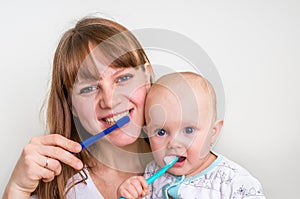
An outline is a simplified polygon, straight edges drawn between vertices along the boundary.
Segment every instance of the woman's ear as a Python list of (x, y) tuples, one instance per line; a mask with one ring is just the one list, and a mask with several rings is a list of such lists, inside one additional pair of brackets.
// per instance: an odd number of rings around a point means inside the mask
[(214, 145), (220, 133), (223, 126), (224, 121), (225, 120), (221, 119), (216, 121), (215, 122), (212, 127), (211, 134), (211, 146)]
[(148, 90), (153, 82), (153, 73), (154, 75), (153, 70), (151, 64), (147, 63), (146, 62), (145, 67), (146, 77), (148, 81), (147, 82), (147, 90)]
[(74, 106), (71, 106), (71, 110), (73, 115), (76, 117), (78, 117), (77, 111), (76, 110)]

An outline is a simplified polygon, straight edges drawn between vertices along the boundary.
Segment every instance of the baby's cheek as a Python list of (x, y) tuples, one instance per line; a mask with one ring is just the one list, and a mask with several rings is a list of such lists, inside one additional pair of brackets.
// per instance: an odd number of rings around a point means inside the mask
[(194, 147), (194, 152), (195, 154), (199, 154), (199, 158), (201, 159), (205, 158), (210, 151), (210, 144), (209, 140), (205, 139), (201, 140), (201, 142), (198, 142), (198, 146), (194, 146), (193, 149)]
[(165, 144), (161, 141), (157, 141), (157, 139), (155, 138), (150, 138), (150, 143), (151, 149), (154, 154), (159, 156), (163, 156), (165, 153)]
[(154, 139), (153, 135), (152, 137), (149, 137), (150, 144), (152, 151), (153, 152), (157, 152), (157, 153), (162, 151), (163, 149), (163, 145), (164, 147), (163, 143), (158, 141), (156, 137)]
[(164, 165), (164, 161), (163, 160), (166, 155), (165, 151), (161, 148), (154, 148), (150, 147), (154, 150), (152, 150), (153, 156), (158, 165), (162, 166)]

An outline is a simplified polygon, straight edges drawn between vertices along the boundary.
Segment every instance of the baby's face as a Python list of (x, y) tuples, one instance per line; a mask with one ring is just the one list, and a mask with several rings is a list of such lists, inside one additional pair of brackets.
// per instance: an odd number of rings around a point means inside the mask
[(151, 90), (147, 97), (145, 109), (146, 131), (148, 135), (155, 160), (160, 166), (164, 166), (164, 157), (170, 155), (174, 155), (179, 157), (179, 161), (168, 172), (178, 175), (192, 176), (200, 171), (197, 170), (206, 163), (210, 148), (211, 143), (218, 134), (214, 132), (214, 128), (212, 121), (213, 111), (211, 107), (209, 94), (204, 91), (197, 91), (194, 89), (200, 89), (186, 86), (168, 88), (156, 85)]

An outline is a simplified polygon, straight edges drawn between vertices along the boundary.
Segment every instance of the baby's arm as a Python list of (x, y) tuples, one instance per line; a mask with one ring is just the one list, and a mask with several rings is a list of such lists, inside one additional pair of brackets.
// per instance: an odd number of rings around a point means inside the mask
[(136, 198), (145, 197), (148, 193), (149, 195), (149, 190), (148, 185), (144, 177), (142, 176), (132, 176), (126, 180), (119, 186), (117, 194), (118, 194), (118, 197), (131, 198)]

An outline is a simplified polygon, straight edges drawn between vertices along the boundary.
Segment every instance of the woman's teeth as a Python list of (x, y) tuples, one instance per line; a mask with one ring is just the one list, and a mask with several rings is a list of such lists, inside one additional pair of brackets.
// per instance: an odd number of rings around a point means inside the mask
[(122, 114), (115, 115), (112, 117), (107, 118), (103, 118), (103, 119), (106, 123), (111, 125), (116, 123), (118, 120), (124, 116), (129, 114), (129, 111), (128, 111), (121, 113)]

